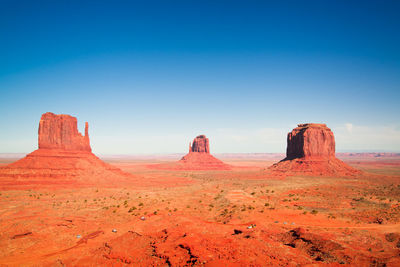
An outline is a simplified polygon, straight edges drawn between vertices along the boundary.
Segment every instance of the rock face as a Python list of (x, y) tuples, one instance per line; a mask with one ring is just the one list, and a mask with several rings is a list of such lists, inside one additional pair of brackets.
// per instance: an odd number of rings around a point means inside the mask
[(210, 154), (209, 143), (209, 139), (204, 135), (198, 135), (193, 141), (193, 145), (189, 144), (189, 153), (194, 152), (205, 153)]
[(309, 123), (307, 124), (299, 124), (297, 128), (293, 129), (288, 135), (287, 140), (287, 159), (303, 158), (314, 157), (326, 158), (335, 157), (335, 141), (333, 133), (325, 124), (317, 124)]
[(39, 125), (38, 138), (39, 148), (21, 159), (4, 167), (0, 168), (0, 184), (7, 185), (16, 185), (21, 184), (30, 186), (34, 184), (50, 185), (59, 184), (92, 184), (104, 182), (108, 182), (130, 176), (117, 168), (104, 162), (91, 152), (87, 121), (85, 127), (85, 135), (83, 136), (77, 131), (77, 118), (67, 115), (57, 115), (49, 112), (42, 115)]
[(171, 164), (159, 164), (149, 165), (148, 168), (162, 169), (185, 170), (227, 170), (231, 169), (231, 166), (227, 164), (216, 158), (210, 154), (209, 139), (204, 135), (199, 135), (194, 139), (192, 144), (189, 142), (189, 153), (182, 157), (178, 162)]
[(85, 136), (83, 136), (78, 132), (77, 125), (77, 118), (67, 115), (58, 115), (48, 112), (43, 114), (39, 123), (38, 139), (39, 149), (60, 149), (70, 151), (70, 150), (85, 151), (91, 152), (91, 150), (88, 132), (88, 122), (85, 123)]
[(198, 135), (193, 141), (192, 145), (189, 143), (189, 153), (182, 158), (178, 163), (181, 169), (194, 170), (225, 170), (230, 169), (230, 166), (224, 163), (210, 154), (209, 139), (204, 135)]
[(300, 124), (287, 135), (287, 147), (286, 158), (270, 167), (269, 170), (275, 173), (279, 173), (287, 175), (299, 175), (322, 176), (352, 176), (357, 174), (360, 172), (336, 158), (335, 153), (335, 141), (333, 133), (325, 124), (320, 124), (308, 123), (306, 124)]

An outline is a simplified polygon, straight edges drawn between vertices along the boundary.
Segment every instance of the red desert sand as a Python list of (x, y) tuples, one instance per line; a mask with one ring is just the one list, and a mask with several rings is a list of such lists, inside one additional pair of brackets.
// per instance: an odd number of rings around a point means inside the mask
[[(266, 175), (265, 165), (274, 161), (282, 155), (258, 154), (225, 155), (222, 159), (230, 166), (230, 170), (157, 169), (147, 167), (163, 160), (173, 165), (178, 158), (137, 159), (128, 157), (110, 158), (106, 164), (91, 153), (87, 129), (84, 137), (77, 132), (75, 117), (47, 113), (43, 115), (39, 132), (39, 149), (9, 166), (10, 158), (0, 158), (0, 164), (5, 165), (0, 172), (0, 266), (262, 266), (400, 266), (400, 154), (340, 154), (345, 163), (335, 158), (333, 134), (324, 126), (302, 126), (289, 135), (288, 157), (286, 162), (296, 162), (288, 175)], [(199, 135), (192, 144), (189, 154), (183, 158), (199, 162), (194, 157), (211, 156), (207, 139)], [(313, 165), (316, 157), (323, 162), (329, 177), (304, 167), (304, 172), (299, 171), (300, 159)], [(340, 162), (339, 167), (328, 162)]]

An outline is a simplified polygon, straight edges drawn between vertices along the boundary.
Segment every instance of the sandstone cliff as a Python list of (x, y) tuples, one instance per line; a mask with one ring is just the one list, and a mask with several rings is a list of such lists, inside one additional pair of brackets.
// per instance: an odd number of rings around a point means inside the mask
[(287, 175), (298, 175), (321, 176), (352, 176), (358, 174), (360, 172), (335, 157), (335, 141), (333, 133), (325, 124), (320, 124), (308, 123), (306, 124), (300, 124), (287, 135), (287, 147), (286, 158), (279, 162), (269, 167), (269, 170), (275, 173)]
[(78, 132), (77, 125), (77, 119), (69, 115), (58, 115), (48, 112), (43, 114), (39, 123), (38, 139), (39, 149), (55, 149), (85, 151), (91, 152), (91, 150), (88, 132), (88, 124), (86, 121), (85, 128), (85, 136), (83, 136)]
[(85, 126), (85, 135), (83, 136), (77, 131), (77, 118), (67, 115), (57, 115), (49, 112), (42, 115), (39, 125), (38, 138), (39, 148), (21, 159), (4, 167), (0, 167), (0, 180), (1, 184), (15, 185), (20, 184), (29, 186), (37, 184), (45, 185), (48, 184), (57, 184), (61, 185), (74, 184), (93, 184), (110, 181), (124, 179), (131, 176), (123, 172), (119, 169), (102, 161), (91, 152), (90, 142), (88, 132), (88, 122)]
[(194, 152), (205, 153), (210, 154), (209, 143), (209, 139), (204, 135), (198, 135), (193, 141), (192, 146), (190, 143), (189, 146), (189, 153)]

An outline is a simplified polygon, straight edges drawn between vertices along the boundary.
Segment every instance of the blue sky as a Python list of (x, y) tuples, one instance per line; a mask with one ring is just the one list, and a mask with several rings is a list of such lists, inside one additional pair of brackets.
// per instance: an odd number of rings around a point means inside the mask
[(199, 134), (205, 134), (211, 139), (211, 152), (284, 152), (286, 147), (286, 134), (300, 122), (324, 122), (335, 132), (337, 151), (400, 151), (400, 16), (400, 1), (277, 1), (273, 3), (265, 1), (1, 1), (0, 5), (0, 153), (33, 151), (37, 146), (37, 129), (41, 114), (48, 111), (77, 116), (81, 132), (85, 121), (89, 122), (92, 147), (94, 152), (102, 154), (125, 154), (186, 152), (189, 141)]

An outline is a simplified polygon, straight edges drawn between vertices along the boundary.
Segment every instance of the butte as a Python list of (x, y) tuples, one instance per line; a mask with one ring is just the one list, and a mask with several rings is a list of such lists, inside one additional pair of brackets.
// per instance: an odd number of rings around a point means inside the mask
[(158, 169), (188, 170), (230, 170), (231, 166), (214, 157), (210, 153), (209, 139), (204, 135), (199, 135), (194, 139), (192, 143), (189, 143), (189, 153), (184, 156), (177, 162), (170, 164), (164, 164), (150, 165), (147, 167)]
[(116, 181), (121, 178), (126, 178), (130, 175), (123, 172), (119, 169), (102, 161), (92, 153), (90, 143), (88, 129), (88, 123), (85, 124), (85, 136), (78, 132), (76, 118), (68, 115), (57, 115), (50, 112), (43, 114), (39, 123), (38, 138), (38, 149), (27, 155), (23, 158), (15, 162), (0, 168), (0, 180), (2, 185), (44, 185), (48, 184), (52, 185), (79, 184), (93, 184)]
[(359, 174), (360, 172), (342, 161), (336, 158), (335, 153), (335, 140), (333, 132), (324, 124), (306, 123), (308, 124), (300, 124), (287, 135), (287, 145), (286, 158), (268, 168), (271, 171), (276, 174), (293, 175), (318, 176), (353, 176)]

